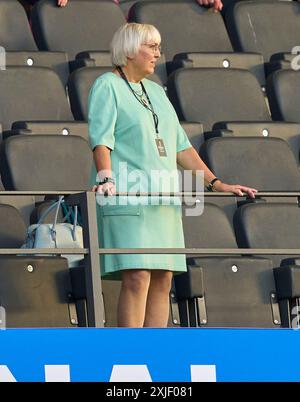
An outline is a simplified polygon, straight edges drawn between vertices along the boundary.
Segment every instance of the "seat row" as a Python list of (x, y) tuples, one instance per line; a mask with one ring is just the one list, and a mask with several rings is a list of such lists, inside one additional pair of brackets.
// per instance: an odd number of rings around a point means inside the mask
[[(295, 327), (295, 319), (299, 319), (297, 307), (300, 295), (299, 266), (300, 242), (299, 244), (300, 212), (299, 205), (292, 203), (271, 203), (264, 201), (245, 204), (237, 209), (234, 215), (233, 226), (222, 208), (218, 207), (213, 201), (209, 200), (205, 204), (203, 213), (191, 222), (184, 218), (184, 229), (187, 247), (204, 249), (201, 256), (191, 255), (187, 256), (188, 272), (175, 277), (175, 285), (171, 294), (173, 315), (176, 305), (179, 309), (179, 317), (181, 326), (221, 327), (257, 327), (268, 328)], [(7, 327), (64, 327), (87, 326), (87, 321), (85, 312), (86, 296), (84, 289), (84, 273), (82, 267), (68, 269), (67, 260), (61, 257), (19, 256), (0, 256), (1, 273), (0, 290), (1, 306), (5, 308)], [(0, 230), (0, 248), (19, 248), (25, 240), (25, 225), (19, 211), (10, 205), (0, 204), (1, 225)], [(115, 325), (115, 302), (109, 298), (113, 288), (116, 300), (119, 285), (104, 287), (104, 305), (106, 315), (109, 319), (107, 325)], [(239, 247), (252, 249), (245, 255), (241, 255)], [(220, 255), (212, 255), (212, 249), (218, 251)], [(231, 249), (231, 255), (226, 255), (227, 249)], [(210, 251), (205, 254), (205, 248)]]
[[(281, 68), (289, 68), (295, 56), (292, 51), (299, 42), (298, 26), (300, 5), (294, 2), (279, 1), (239, 2), (226, 17), (225, 24), (220, 14), (210, 12), (205, 8), (200, 6), (193, 0), (155, 0), (135, 3), (131, 10), (130, 21), (154, 24), (161, 32), (164, 50), (158, 73), (163, 84), (168, 74), (180, 67), (223, 67), (246, 68), (256, 75), (261, 85), (265, 84), (264, 62), (267, 74)], [(119, 6), (110, 0), (77, 0), (62, 10), (51, 0), (40, 0), (32, 10), (32, 34), (29, 28), (25, 12), (17, 0), (0, 0), (0, 43), (6, 51), (6, 65), (34, 65), (54, 68), (60, 75), (65, 84), (70, 70), (85, 66), (110, 66), (109, 47), (113, 34), (126, 20)], [(19, 21), (12, 25), (10, 21)]]
[[(300, 290), (299, 274), (300, 270), (299, 263), (300, 244), (299, 239), (300, 210), (297, 203), (272, 203), (261, 201), (245, 204), (237, 209), (233, 218), (234, 230), (223, 210), (210, 202), (205, 202), (203, 214), (189, 223), (186, 219), (184, 224), (186, 243), (186, 247), (195, 247), (219, 251), (220, 255), (204, 255), (187, 258), (188, 272), (175, 277), (176, 298), (179, 306), (179, 315), (182, 326), (221, 327), (269, 327), (273, 328), (288, 327), (296, 328)], [(238, 247), (251, 248), (246, 255), (240, 256)], [(231, 256), (226, 255), (222, 255), (222, 249), (231, 249)]]

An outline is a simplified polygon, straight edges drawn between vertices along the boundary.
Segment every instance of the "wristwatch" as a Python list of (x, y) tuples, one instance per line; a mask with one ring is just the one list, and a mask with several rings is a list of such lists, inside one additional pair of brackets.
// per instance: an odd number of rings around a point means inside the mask
[(98, 183), (98, 185), (102, 185), (109, 182), (115, 184), (115, 180), (113, 178), (109, 177), (105, 177), (103, 180)]
[(215, 182), (219, 180), (220, 182), (220, 179), (216, 177), (208, 184), (207, 189), (208, 191), (212, 192), (213, 190), (213, 186)]

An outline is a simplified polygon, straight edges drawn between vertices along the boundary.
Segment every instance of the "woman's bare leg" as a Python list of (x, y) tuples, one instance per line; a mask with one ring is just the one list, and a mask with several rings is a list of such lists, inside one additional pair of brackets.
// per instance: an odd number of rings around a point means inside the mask
[(145, 317), (146, 303), (151, 275), (151, 271), (147, 270), (124, 270), (122, 273), (122, 283), (118, 305), (118, 327), (143, 327)]
[(152, 270), (150, 283), (147, 300), (144, 327), (167, 327), (168, 320), (169, 314), (169, 294), (171, 287), (171, 283), (173, 274), (169, 271), (156, 271)]

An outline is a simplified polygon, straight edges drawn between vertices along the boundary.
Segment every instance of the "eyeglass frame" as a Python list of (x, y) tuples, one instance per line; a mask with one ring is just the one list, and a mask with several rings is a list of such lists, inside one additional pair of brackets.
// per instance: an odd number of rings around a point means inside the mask
[(161, 54), (162, 49), (161, 45), (153, 44), (144, 43), (141, 45), (144, 45), (148, 47), (152, 52), (153, 53), (157, 52), (158, 50)]

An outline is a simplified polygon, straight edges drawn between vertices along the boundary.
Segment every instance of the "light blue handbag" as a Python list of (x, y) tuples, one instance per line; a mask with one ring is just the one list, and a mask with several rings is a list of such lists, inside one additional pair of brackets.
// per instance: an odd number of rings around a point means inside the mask
[[(82, 227), (78, 225), (77, 221), (78, 219), (78, 207), (75, 205), (74, 223), (57, 223), (59, 208), (64, 201), (64, 197), (60, 196), (58, 201), (50, 206), (42, 215), (37, 224), (30, 225), (27, 230), (27, 236), (26, 241), (22, 248), (83, 248), (83, 242)], [(85, 256), (77, 254), (75, 255), (64, 254), (63, 257), (67, 258), (69, 267), (75, 267), (80, 265)], [(42, 223), (47, 216), (56, 207), (55, 216), (53, 224)], [(70, 209), (69, 213), (73, 212)]]

